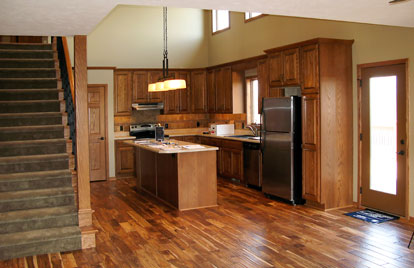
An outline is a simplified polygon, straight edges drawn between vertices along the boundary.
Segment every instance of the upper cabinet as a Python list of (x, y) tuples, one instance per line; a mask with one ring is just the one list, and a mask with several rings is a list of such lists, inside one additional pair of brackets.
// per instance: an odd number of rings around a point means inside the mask
[(131, 106), (132, 104), (132, 92), (131, 88), (132, 84), (132, 76), (131, 72), (125, 71), (116, 71), (114, 74), (114, 78), (115, 90), (114, 95), (115, 99), (114, 104), (114, 115), (130, 115), (132, 110)]
[(192, 99), (191, 97), (192, 103), (192, 112), (197, 113), (203, 113), (207, 112), (207, 101), (206, 80), (206, 71), (204, 70), (198, 70), (191, 72), (191, 89), (192, 95), (191, 93)]
[(232, 70), (230, 66), (222, 67), (221, 68), (211, 69), (207, 71), (206, 83), (207, 89), (207, 95), (208, 113), (232, 113), (233, 109), (233, 93), (232, 74)]
[[(162, 71), (149, 71), (148, 74), (148, 83), (154, 83), (159, 81), (163, 76), (163, 75)], [(163, 100), (163, 93), (161, 92), (153, 93), (155, 92), (150, 92), (148, 93), (149, 99), (148, 97), (148, 102), (162, 102)]]
[(216, 111), (216, 91), (215, 74), (215, 70), (208, 70), (207, 73), (206, 83), (207, 89), (207, 100), (208, 112), (211, 113), (215, 113)]
[(189, 113), (190, 111), (190, 76), (189, 72), (185, 71), (177, 71), (173, 72), (170, 72), (170, 74), (177, 79), (182, 79), (186, 81), (186, 89), (181, 89), (165, 92), (164, 101), (164, 114)]
[(299, 48), (290, 49), (278, 51), (269, 50), (265, 52), (268, 54), (269, 74), (269, 81), (271, 87), (280, 87), (290, 85), (300, 85), (299, 58)]
[(258, 89), (258, 110), (260, 114), (262, 110), (262, 100), (263, 98), (268, 96), (269, 85), (268, 74), (268, 60), (266, 59), (262, 59), (264, 60), (259, 60), (257, 63), (257, 69)]
[(148, 102), (149, 95), (148, 94), (148, 72), (144, 71), (136, 71), (132, 73), (132, 82), (133, 80), (132, 87), (132, 91), (133, 103), (144, 103)]
[(319, 93), (319, 55), (318, 50), (319, 44), (311, 44), (301, 48), (301, 58), (302, 74), (302, 78), (303, 84), (302, 93)]

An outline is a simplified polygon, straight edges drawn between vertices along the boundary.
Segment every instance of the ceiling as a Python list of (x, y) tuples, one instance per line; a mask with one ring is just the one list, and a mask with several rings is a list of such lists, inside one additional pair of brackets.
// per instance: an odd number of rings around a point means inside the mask
[(142, 0), (24, 0), (0, 0), (0, 35), (62, 35), (66, 36), (77, 35), (88, 35), (110, 11), (119, 4), (151, 6), (162, 6), (205, 9), (227, 9), (233, 11), (254, 11), (268, 14), (323, 19), (407, 27), (414, 27), (414, 0), (410, 0), (397, 4), (390, 5), (387, 0), (261, 0)]

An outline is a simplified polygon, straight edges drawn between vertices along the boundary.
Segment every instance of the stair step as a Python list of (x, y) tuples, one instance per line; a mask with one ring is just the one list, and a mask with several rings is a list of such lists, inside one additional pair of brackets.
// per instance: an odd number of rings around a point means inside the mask
[(38, 155), (53, 154), (66, 153), (66, 139), (47, 139), (45, 140), (35, 140), (13, 141), (6, 141), (0, 142), (0, 148), (3, 148), (0, 152), (0, 162), (2, 157), (18, 156), (29, 155)]
[(0, 212), (4, 212), (30, 209), (51, 207), (73, 205), (74, 203), (74, 192), (72, 187), (60, 187), (62, 188), (39, 189), (20, 191), (4, 192), (0, 192)]
[(0, 78), (0, 89), (33, 89), (38, 88), (36, 89), (43, 88), (61, 88), (61, 80), (56, 79), (56, 77), (54, 78)]
[(29, 50), (52, 50), (52, 45), (50, 44), (39, 44), (21, 43), (0, 43), (0, 49), (6, 49)]
[(12, 100), (14, 101), (0, 101), (0, 113), (21, 113), (44, 112), (61, 112), (61, 100), (30, 100), (18, 101)]
[(0, 68), (55, 68), (56, 64), (54, 59), (4, 59), (0, 58)]
[(59, 187), (72, 187), (72, 176), (71, 172), (67, 169), (63, 170), (58, 170), (46, 171), (32, 172), (16, 173), (0, 174), (0, 192), (21, 191), (35, 189), (60, 188)]
[(0, 68), (0, 78), (56, 78), (57, 76), (57, 72), (55, 68)]
[(0, 234), (30, 231), (38, 229), (52, 228), (70, 226), (76, 226), (78, 223), (78, 218), (76, 206), (72, 205), (70, 206), (64, 206), (47, 208), (13, 211), (0, 213)]
[(0, 141), (7, 141), (28, 140), (49, 139), (64, 138), (64, 127), (61, 125), (43, 125), (41, 126), (27, 126), (5, 127), (0, 127)]
[(0, 100), (4, 101), (25, 100), (56, 100), (63, 99), (64, 97), (64, 93), (62, 89), (23, 89), (19, 90), (11, 89), (0, 89)]
[(14, 173), (23, 172), (29, 172), (40, 171), (65, 169), (69, 168), (69, 158), (67, 153), (60, 154), (38, 155), (24, 156), (2, 157), (0, 164), (0, 174)]
[(79, 227), (70, 226), (70, 227), (42, 229), (38, 230), (0, 235), (0, 259), (4, 260), (13, 258), (58, 252), (72, 251), (81, 249), (81, 236)]
[(19, 58), (30, 59), (53, 59), (54, 55), (54, 51), (52, 50), (36, 50), (16, 49), (0, 49), (0, 58), (19, 59)]
[(67, 115), (63, 113), (59, 112), (42, 112), (40, 113), (14, 113), (0, 114), (0, 130), (2, 126), (3, 127), (24, 126), (48, 125), (53, 125), (62, 124), (62, 117)]

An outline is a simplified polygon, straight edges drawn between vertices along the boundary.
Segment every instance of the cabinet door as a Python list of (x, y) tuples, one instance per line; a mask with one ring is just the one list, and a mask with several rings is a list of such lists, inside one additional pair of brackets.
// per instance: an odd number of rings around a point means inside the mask
[[(189, 72), (183, 71), (179, 71), (181, 72), (176, 72), (177, 76), (177, 78), (186, 80), (186, 88), (177, 90), (179, 100), (176, 99), (176, 110), (180, 112), (181, 113), (187, 113), (191, 112), (190, 105), (190, 99), (191, 85), (190, 76)], [(177, 106), (178, 104), (178, 108), (177, 110)]]
[(118, 177), (122, 177), (135, 176), (135, 150), (133, 146), (130, 146), (125, 144), (121, 141), (116, 141), (115, 146), (116, 144), (116, 176)]
[(296, 49), (285, 50), (283, 53), (283, 84), (286, 85), (296, 85), (300, 84), (299, 73), (300, 75), (299, 68), (299, 48), (294, 48)]
[(115, 115), (130, 115), (132, 110), (132, 89), (131, 72), (124, 71), (122, 72), (115, 72), (115, 82), (114, 80), (115, 87), (114, 98), (115, 96), (114, 111)]
[(233, 105), (232, 78), (232, 72), (231, 67), (226, 67), (222, 68), (222, 89), (224, 92), (224, 112), (227, 113), (232, 113), (233, 111)]
[(303, 145), (302, 156), (302, 168), (303, 176), (302, 180), (303, 186), (303, 198), (319, 202), (321, 201), (320, 182), (320, 145), (319, 116), (320, 118), (319, 109), (319, 96), (316, 94), (302, 95), (302, 141)]
[(232, 150), (227, 148), (221, 148), (221, 161), (222, 165), (221, 168), (220, 175), (227, 177), (231, 177), (232, 175)]
[[(149, 71), (148, 74), (148, 83), (153, 83), (157, 82), (161, 77), (162, 79), (162, 71)], [(150, 92), (148, 93), (149, 97), (148, 101), (151, 102), (162, 102), (163, 100), (163, 93), (161, 92), (153, 93), (155, 92)]]
[(215, 76), (215, 72), (214, 70), (211, 70), (207, 71), (207, 99), (208, 105), (207, 103), (209, 113), (215, 113), (216, 111), (216, 91)]
[(313, 93), (319, 93), (319, 57), (318, 44), (309, 45), (301, 48), (301, 59), (302, 79), (303, 83), (302, 94)]
[[(164, 113), (167, 114), (174, 114), (179, 112), (179, 90), (171, 90), (173, 91), (168, 91), (164, 92)], [(176, 73), (172, 72), (170, 74), (174, 75), (175, 78)]]
[(270, 54), (269, 54), (268, 58), (269, 70), (269, 77), (270, 85), (275, 87), (282, 86), (283, 82), (283, 69), (284, 71), (283, 62), (283, 57), (282, 52), (278, 52)]
[(262, 99), (269, 96), (268, 88), (269, 88), (268, 72), (268, 68), (267, 59), (259, 61), (258, 61), (257, 65), (257, 69), (258, 89), (258, 101), (259, 113), (261, 113), (262, 109)]
[(206, 72), (204, 71), (194, 71), (191, 75), (191, 79), (192, 101), (192, 111), (196, 113), (204, 113), (207, 111), (206, 80)]
[(215, 70), (215, 78), (216, 98), (216, 112), (221, 113), (223, 113), (225, 110), (225, 97), (224, 82), (223, 69), (220, 68)]
[(273, 88), (273, 87), (269, 89), (269, 93), (268, 96), (271, 97), (279, 97), (283, 96), (283, 90), (285, 89), (281, 88)]
[(145, 71), (137, 71), (132, 73), (132, 92), (133, 102), (136, 103), (144, 103), (148, 102), (148, 73)]
[(243, 181), (243, 151), (235, 150), (233, 150), (232, 153), (232, 159), (231, 157), (232, 165), (232, 177), (237, 179), (241, 181)]

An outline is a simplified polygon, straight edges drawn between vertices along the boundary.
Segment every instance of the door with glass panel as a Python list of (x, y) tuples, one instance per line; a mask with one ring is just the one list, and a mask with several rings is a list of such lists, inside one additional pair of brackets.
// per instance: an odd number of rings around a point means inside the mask
[(407, 153), (406, 116), (406, 65), (401, 63), (371, 67), (360, 67), (360, 95), (361, 99), (360, 106), (360, 146), (361, 202), (362, 206), (398, 215), (405, 216), (406, 206), (406, 157)]

